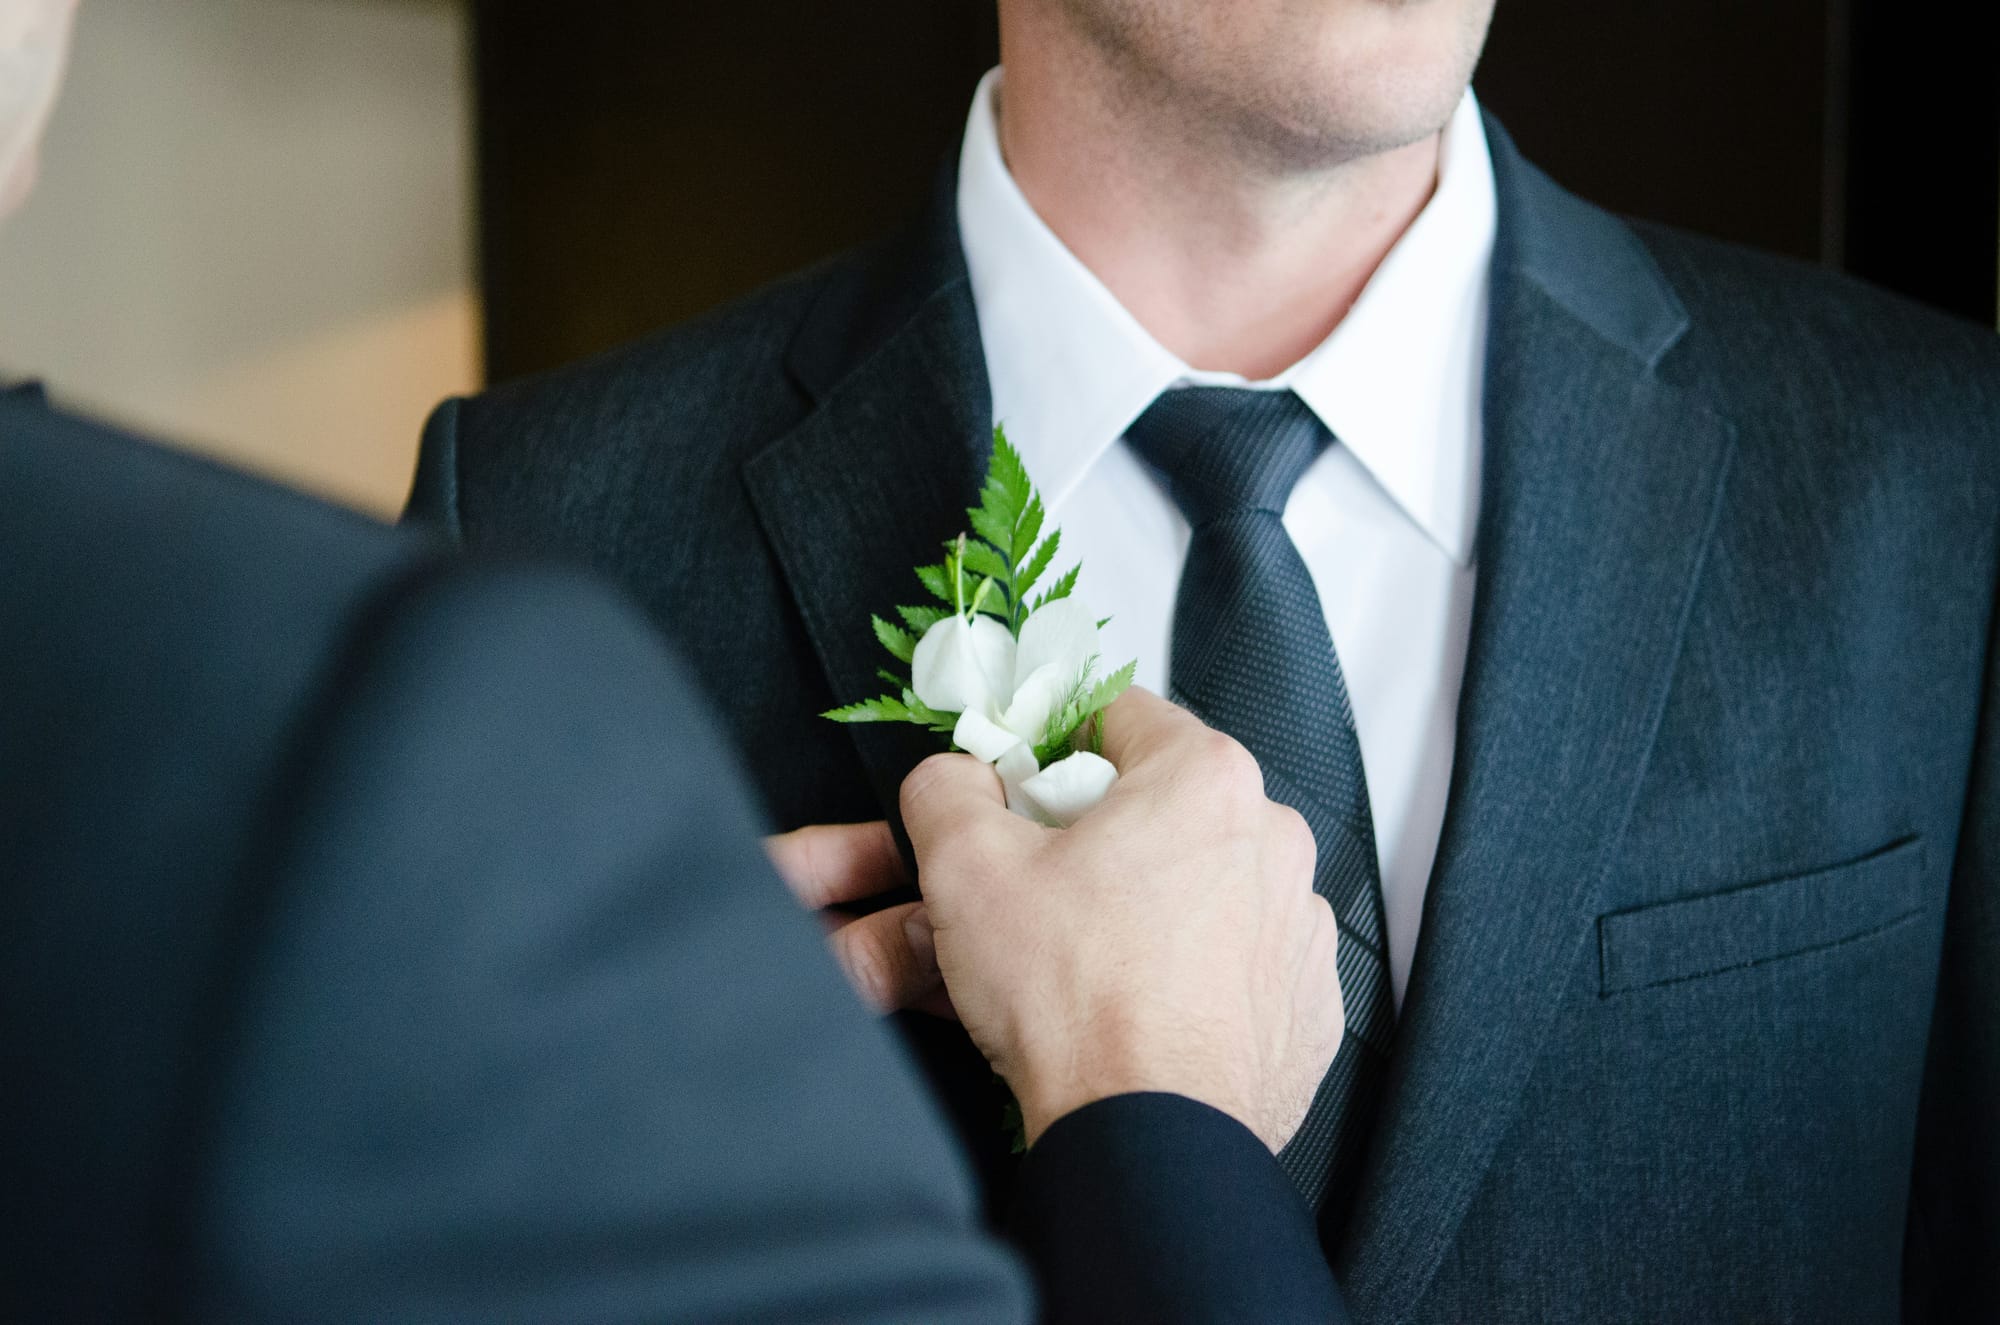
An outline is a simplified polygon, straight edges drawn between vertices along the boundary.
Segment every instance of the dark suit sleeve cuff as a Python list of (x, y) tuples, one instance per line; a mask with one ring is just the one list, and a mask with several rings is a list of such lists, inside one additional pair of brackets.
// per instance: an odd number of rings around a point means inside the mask
[(1171, 1094), (1131, 1094), (1096, 1102), (1057, 1120), (1026, 1155), (1012, 1221), (1013, 1235), (1037, 1269), (1048, 1322), (1141, 1320), (1160, 1323), (1231, 1321), (1344, 1321), (1345, 1315), (1310, 1212), (1265, 1145), (1241, 1123), (1211, 1107)]

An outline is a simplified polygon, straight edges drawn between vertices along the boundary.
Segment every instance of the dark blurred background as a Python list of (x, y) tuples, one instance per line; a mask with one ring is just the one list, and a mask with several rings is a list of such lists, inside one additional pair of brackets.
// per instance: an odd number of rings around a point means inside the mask
[[(498, 380), (557, 364), (689, 316), (885, 229), (914, 207), (954, 149), (975, 81), (995, 60), (994, 18), (988, 0), (734, 0), (731, 4), (633, 3), (628, 0), (478, 0), (473, 9), (481, 245), (488, 377)], [(1860, 0), (1502, 0), (1475, 88), (1534, 160), (1583, 196), (1617, 209), (1839, 268), (1992, 325), (2000, 280), (2000, 6), (1989, 0), (1942, 6)]]
[[(35, 199), (0, 230), (0, 373), (54, 382), (64, 402), (380, 515), (402, 508), (423, 419), (440, 398), (573, 359), (670, 324), (887, 229), (913, 209), (953, 155), (974, 83), (995, 58), (993, 0), (162, 0), (92, 0), (80, 8), (72, 73), (53, 119)], [(1498, 0), (1494, 33), (1475, 85), (1531, 156), (1576, 191), (1614, 208), (1845, 270), (1991, 326), (2000, 279), (2000, 0), (1925, 6), (1884, 0)]]

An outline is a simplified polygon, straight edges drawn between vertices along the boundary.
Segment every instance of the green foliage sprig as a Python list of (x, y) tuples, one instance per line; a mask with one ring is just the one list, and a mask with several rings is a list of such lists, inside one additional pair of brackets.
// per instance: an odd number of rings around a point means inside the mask
[[(1033, 613), (1074, 593), (1081, 567), (1073, 566), (1035, 595), (1061, 546), (1060, 529), (1045, 530), (1046, 506), (1003, 428), (995, 426), (991, 460), (977, 506), (966, 509), (970, 530), (947, 542), (941, 562), (915, 567), (915, 576), (935, 603), (894, 608), (899, 625), (878, 615), (870, 618), (877, 639), (901, 669), (878, 671), (892, 692), (831, 710), (821, 716), (842, 723), (902, 722), (923, 726), (936, 733), (952, 733), (957, 715), (932, 710), (917, 697), (907, 675), (922, 634), (954, 613), (969, 618), (983, 613), (1005, 624), (1016, 639)], [(1102, 750), (1101, 713), (1132, 683), (1136, 663), (1096, 682), (1087, 666), (1033, 748), (1040, 766), (1079, 749)]]

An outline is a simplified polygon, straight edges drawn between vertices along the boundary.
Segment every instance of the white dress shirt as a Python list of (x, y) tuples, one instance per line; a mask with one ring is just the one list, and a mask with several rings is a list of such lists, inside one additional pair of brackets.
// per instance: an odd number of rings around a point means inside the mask
[(1057, 570), (1081, 561), (1080, 595), (1112, 620), (1103, 633), (1104, 663), (1114, 667), (1136, 657), (1139, 684), (1165, 694), (1175, 598), (1190, 528), (1164, 488), (1123, 442), (1124, 433), (1162, 391), (1181, 384), (1294, 390), (1337, 438), (1296, 486), (1283, 519), (1315, 582), (1348, 687), (1369, 789), (1380, 863), (1393, 991), (1401, 1005), (1445, 810), (1475, 579), (1472, 559), (1480, 490), (1486, 315), (1497, 209), (1491, 162), (1478, 109), (1469, 89), (1444, 133), (1437, 189), (1334, 332), (1296, 365), (1266, 383), (1191, 369), (1150, 335), (1037, 215), (1012, 178), (1001, 151), (994, 105), (1002, 71), (995, 69), (979, 85), (963, 141), (956, 206), (991, 386), (995, 421), (1004, 424), (1063, 531)]

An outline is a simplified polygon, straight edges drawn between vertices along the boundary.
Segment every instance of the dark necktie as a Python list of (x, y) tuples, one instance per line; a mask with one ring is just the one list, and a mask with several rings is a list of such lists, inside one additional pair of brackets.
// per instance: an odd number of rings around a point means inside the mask
[(1261, 763), (1269, 796), (1298, 810), (1312, 828), (1319, 851), (1313, 887), (1330, 902), (1339, 924), (1337, 965), (1345, 1010), (1346, 1036), (1299, 1132), (1278, 1158), (1332, 1234), (1344, 1221), (1391, 1042), (1394, 1020), (1378, 866), (1367, 787), (1345, 681), (1310, 573), (1280, 519), (1295, 483), (1333, 438), (1294, 392), (1189, 387), (1163, 393), (1127, 434), (1128, 444), (1166, 477), (1193, 533), (1174, 614), (1170, 673), (1172, 698), (1242, 743)]

